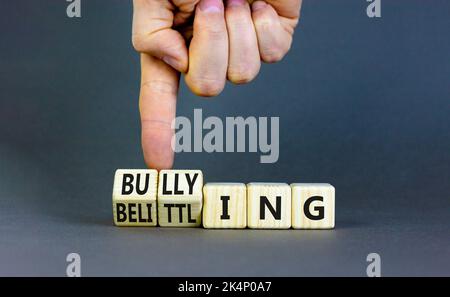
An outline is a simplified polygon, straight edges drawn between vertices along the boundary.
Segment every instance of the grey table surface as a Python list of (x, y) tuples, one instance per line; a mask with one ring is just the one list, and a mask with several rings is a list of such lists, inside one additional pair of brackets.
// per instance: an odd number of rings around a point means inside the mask
[(66, 275), (66, 255), (75, 251), (81, 255), (82, 275), (147, 276), (365, 276), (367, 267), (366, 256), (373, 251), (381, 255), (383, 276), (408, 275), (450, 275), (450, 79), (449, 1), (382, 1), (382, 18), (369, 20), (365, 10), (368, 2), (360, 0), (305, 0), (301, 22), (290, 54), (280, 64), (264, 66), (258, 78), (247, 86), (229, 86), (215, 100), (203, 100), (191, 94), (182, 83), (177, 114), (192, 118), (193, 108), (202, 108), (205, 116), (280, 116), (280, 158), (276, 164), (260, 164), (258, 153), (182, 153), (177, 155), (175, 168), (202, 168), (206, 182), (235, 181), (329, 182), (337, 188), (336, 229), (328, 231), (210, 230), (201, 229), (117, 228), (112, 225), (111, 192), (115, 168), (143, 168), (137, 100), (139, 89), (139, 58), (130, 45), (131, 1), (82, 0), (82, 19), (70, 19), (65, 15), (66, 1), (19, 1), (0, 1), (0, 238), (0, 276)]

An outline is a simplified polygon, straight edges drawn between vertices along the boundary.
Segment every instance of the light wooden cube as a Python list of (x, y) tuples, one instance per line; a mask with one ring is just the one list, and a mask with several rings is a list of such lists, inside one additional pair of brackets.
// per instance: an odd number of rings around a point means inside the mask
[(292, 194), (292, 227), (298, 229), (331, 229), (335, 227), (335, 188), (329, 184), (313, 184), (296, 183), (291, 184)]
[(246, 228), (247, 224), (247, 189), (245, 184), (241, 183), (207, 183), (203, 189), (204, 200), (203, 211), (203, 226), (206, 228)]
[(143, 169), (145, 170), (127, 169), (118, 169), (115, 174), (112, 199), (113, 207), (113, 212), (114, 222), (116, 226), (157, 226), (157, 186), (158, 172), (155, 170)]
[(291, 189), (289, 185), (284, 183), (250, 183), (247, 185), (248, 207), (248, 215), (247, 219), (249, 228), (276, 229), (287, 229), (291, 227)]
[(158, 221), (160, 226), (165, 227), (197, 227), (201, 225), (202, 213), (203, 195), (202, 191), (203, 185), (203, 176), (201, 170), (161, 170), (159, 174), (158, 197)]

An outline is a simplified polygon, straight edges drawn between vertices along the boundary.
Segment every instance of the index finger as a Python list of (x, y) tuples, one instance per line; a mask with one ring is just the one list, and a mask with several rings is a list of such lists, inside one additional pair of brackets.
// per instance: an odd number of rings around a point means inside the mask
[(174, 158), (174, 153), (171, 143), (174, 131), (171, 125), (176, 115), (176, 104), (179, 82), (179, 73), (159, 59), (146, 54), (141, 54), (141, 85), (139, 103), (141, 122), (141, 139), (144, 158), (146, 163), (149, 168), (159, 169), (167, 169), (172, 167)]

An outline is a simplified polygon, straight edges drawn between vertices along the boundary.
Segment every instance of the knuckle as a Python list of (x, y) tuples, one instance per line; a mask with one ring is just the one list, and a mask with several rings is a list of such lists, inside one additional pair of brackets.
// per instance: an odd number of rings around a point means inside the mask
[(147, 132), (148, 133), (152, 132), (154, 134), (161, 133), (158, 131), (171, 131), (171, 123), (166, 121), (154, 119), (147, 119), (141, 118), (141, 123), (143, 131)]
[(213, 40), (223, 40), (227, 38), (227, 32), (225, 27), (224, 24), (219, 23), (214, 21), (203, 20), (201, 24), (199, 24), (200, 29), (198, 34), (202, 34), (206, 38)]
[(253, 26), (247, 13), (245, 10), (237, 9), (233, 8), (232, 7), (228, 13), (228, 10), (226, 15), (227, 19), (227, 26), (231, 27), (235, 29), (239, 29), (248, 27), (249, 25)]
[(142, 90), (146, 90), (154, 94), (161, 94), (176, 95), (177, 91), (177, 88), (173, 85), (167, 82), (160, 80), (150, 80), (148, 81), (144, 81), (141, 86)]
[(219, 80), (206, 78), (190, 78), (192, 79), (188, 80), (188, 85), (194, 94), (204, 97), (210, 97), (219, 95), (222, 91), (224, 87), (224, 82), (223, 82)]
[(263, 16), (256, 18), (254, 21), (255, 27), (257, 27), (257, 29), (263, 32), (270, 32), (273, 30), (274, 26), (278, 26), (279, 24), (274, 18), (267, 16)]
[(210, 40), (217, 41), (223, 40), (226, 38), (226, 34), (224, 29), (223, 28), (218, 26), (211, 25), (206, 27), (204, 33)]
[(236, 84), (243, 84), (251, 82), (256, 76), (257, 73), (258, 72), (249, 67), (245, 67), (239, 66), (237, 67), (230, 67), (228, 71), (228, 79), (232, 82)]
[(263, 60), (268, 63), (275, 63), (281, 61), (284, 56), (284, 54), (279, 50), (278, 50), (273, 49), (264, 51), (262, 56)]
[(273, 63), (281, 61), (284, 57), (288, 51), (290, 49), (285, 49), (279, 45), (273, 44), (261, 50), (261, 56), (264, 62), (269, 63)]
[(144, 50), (144, 44), (142, 38), (138, 35), (133, 35), (132, 38), (132, 44), (134, 49), (138, 52), (143, 52)]

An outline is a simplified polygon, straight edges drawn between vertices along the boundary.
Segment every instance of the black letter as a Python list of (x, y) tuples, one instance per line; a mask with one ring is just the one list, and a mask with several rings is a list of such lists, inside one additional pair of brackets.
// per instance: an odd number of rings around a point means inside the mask
[(267, 197), (263, 196), (260, 196), (260, 219), (264, 220), (265, 218), (265, 209), (264, 205), (266, 205), (269, 210), (272, 214), (275, 219), (277, 220), (281, 220), (281, 196), (276, 196), (276, 211), (270, 203)]
[[(131, 174), (123, 174), (122, 191), (122, 195), (128, 195), (132, 193), (133, 191), (133, 187), (132, 182), (133, 184), (134, 176)], [(126, 190), (126, 187), (129, 186), (129, 190)]]
[(163, 174), (163, 195), (168, 195), (172, 194), (172, 192), (167, 190), (167, 174)]
[(310, 204), (315, 201), (319, 201), (323, 202), (323, 197), (319, 196), (314, 196), (309, 198), (305, 201), (304, 208), (304, 212), (306, 217), (311, 220), (320, 220), (324, 219), (324, 207), (322, 206), (318, 206), (314, 207), (314, 210), (318, 212), (318, 215), (312, 215), (309, 209), (310, 208)]
[(142, 195), (146, 193), (148, 189), (149, 183), (149, 179), (150, 175), (148, 174), (146, 174), (146, 178), (144, 190), (140, 190), (140, 174), (137, 175), (136, 186), (136, 191), (138, 195)]
[(182, 223), (183, 221), (183, 214), (182, 209), (187, 205), (183, 204), (174, 204), (176, 205), (174, 206), (179, 208), (179, 223)]
[(142, 215), (143, 213), (142, 208), (142, 204), (140, 203), (138, 203), (138, 222), (141, 223), (152, 222), (151, 215), (151, 204), (146, 204), (147, 209), (148, 213), (148, 219), (144, 218)]
[(196, 223), (196, 220), (191, 217), (191, 204), (189, 204), (187, 205), (188, 209), (188, 223)]
[(171, 208), (175, 205), (173, 204), (163, 204), (165, 205), (163, 206), (168, 208), (168, 223), (171, 223), (172, 222), (171, 218), (172, 220)]
[(222, 201), (222, 214), (220, 218), (222, 220), (229, 220), (230, 218), (228, 211), (228, 203), (230, 199), (230, 197), (228, 196), (221, 196), (220, 198)]
[(141, 203), (139, 203), (137, 204), (138, 208), (138, 221), (139, 223), (144, 222), (145, 222), (145, 221), (142, 216), (142, 210)]
[(179, 191), (178, 188), (178, 184), (179, 174), (177, 173), (175, 173), (175, 179), (174, 184), (175, 182), (174, 191), (174, 195), (177, 195), (185, 193), (183, 191)]
[(189, 173), (187, 173), (185, 174), (189, 187), (189, 194), (192, 195), (193, 193), (193, 187), (198, 176), (198, 173), (195, 173), (192, 181), (191, 182)]
[(132, 216), (136, 214), (136, 211), (132, 209), (136, 207), (136, 204), (134, 203), (129, 203), (128, 205), (129, 221), (130, 222), (137, 222), (137, 220)]
[(145, 204), (147, 205), (148, 217), (148, 222), (151, 222), (149, 223), (153, 222), (152, 219), (152, 214), (151, 212), (152, 204), (150, 203)]
[(126, 209), (126, 205), (123, 203), (117, 203), (116, 206), (117, 222), (121, 222), (121, 223), (126, 221), (127, 219)]

